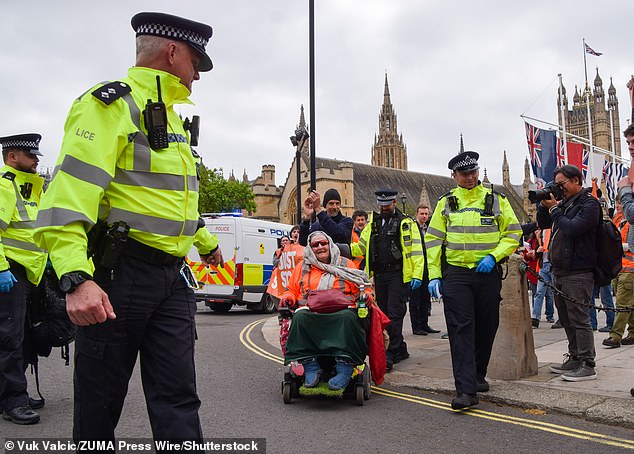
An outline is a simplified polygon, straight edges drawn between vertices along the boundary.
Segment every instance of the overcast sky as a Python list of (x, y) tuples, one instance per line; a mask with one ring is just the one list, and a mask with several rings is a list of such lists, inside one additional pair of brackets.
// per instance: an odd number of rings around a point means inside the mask
[(97, 82), (122, 78), (134, 63), (134, 35), (129, 19), (139, 11), (158, 11), (185, 16), (211, 25), (215, 32), (207, 48), (215, 67), (192, 86), (194, 107), (181, 108), (184, 116), (201, 115), (201, 136), (198, 150), (208, 167), (217, 167), (241, 177), (245, 168), (250, 180), (260, 174), (262, 164), (275, 164), (277, 185), (284, 184), (295, 152), (289, 140), (299, 120), (300, 104), (305, 106), (307, 122), (315, 121), (317, 156), (368, 163), (383, 98), (384, 77), (387, 71), (392, 102), (398, 117), (398, 129), (407, 145), (410, 170), (448, 175), (446, 163), (458, 150), (460, 132), (467, 148), (478, 151), (492, 181), (501, 182), (502, 150), (507, 150), (513, 184), (522, 182), (524, 158), (528, 155), (522, 114), (557, 123), (557, 74), (561, 72), (571, 105), (575, 85), (584, 85), (582, 38), (603, 57), (587, 56), (588, 78), (593, 82), (598, 65), (606, 93), (612, 76), (620, 104), (620, 126), (623, 131), (631, 111), (626, 84), (634, 70), (630, 37), (634, 2), (577, 0), (516, 2), (485, 0), (479, 2), (415, 0), (317, 0), (315, 9), (316, 119), (309, 118), (308, 28), (308, 0), (171, 0), (111, 0), (107, 2), (0, 0), (0, 37), (2, 48), (0, 135), (39, 131), (42, 135), (43, 166), (54, 166), (62, 140), (64, 120), (73, 100)]

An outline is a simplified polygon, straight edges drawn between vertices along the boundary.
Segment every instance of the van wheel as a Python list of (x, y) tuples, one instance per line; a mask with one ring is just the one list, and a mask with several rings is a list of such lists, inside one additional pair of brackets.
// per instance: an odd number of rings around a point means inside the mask
[(210, 306), (210, 307), (214, 312), (225, 313), (229, 312), (232, 306), (232, 303), (216, 303)]
[(269, 294), (265, 294), (263, 297), (260, 310), (261, 313), (268, 314), (275, 312), (277, 310), (278, 302), (279, 300)]

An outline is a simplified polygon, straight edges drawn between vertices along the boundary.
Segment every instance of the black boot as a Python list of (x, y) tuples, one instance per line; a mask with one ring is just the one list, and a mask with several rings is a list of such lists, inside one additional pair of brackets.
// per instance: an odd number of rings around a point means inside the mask
[(40, 418), (39, 414), (29, 407), (27, 406), (22, 406), (20, 407), (16, 407), (10, 410), (5, 410), (3, 414), (3, 419), (13, 422), (17, 424), (24, 425), (34, 424), (39, 422)]

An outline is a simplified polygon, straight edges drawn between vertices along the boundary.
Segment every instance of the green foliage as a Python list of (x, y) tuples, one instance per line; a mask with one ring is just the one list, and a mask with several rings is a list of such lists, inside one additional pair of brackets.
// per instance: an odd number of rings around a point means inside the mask
[(225, 180), (220, 169), (209, 169), (201, 164), (200, 169), (199, 208), (200, 213), (208, 213), (229, 212), (238, 209), (243, 209), (249, 211), (256, 211), (255, 196), (248, 183), (244, 182)]

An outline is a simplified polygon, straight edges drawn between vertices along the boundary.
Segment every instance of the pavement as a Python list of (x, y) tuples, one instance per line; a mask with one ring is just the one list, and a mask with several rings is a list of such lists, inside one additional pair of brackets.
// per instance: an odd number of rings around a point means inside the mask
[[(568, 382), (561, 380), (560, 376), (549, 371), (549, 366), (554, 363), (561, 363), (567, 350), (567, 340), (563, 329), (551, 329), (552, 324), (546, 322), (544, 317), (538, 328), (532, 330), (538, 365), (538, 374), (517, 380), (502, 380), (486, 377), (490, 384), (490, 392), (478, 394), (480, 400), (522, 408), (535, 413), (543, 411), (570, 415), (591, 421), (634, 428), (634, 398), (629, 392), (634, 385), (634, 345), (609, 349), (600, 344), (609, 334), (595, 331), (596, 363), (597, 379), (583, 382)], [(424, 336), (412, 334), (409, 315), (405, 316), (403, 332), (411, 358), (394, 365), (394, 370), (386, 374), (384, 386), (403, 386), (455, 396), (450, 353), (449, 341), (441, 338), (446, 329), (442, 307), (434, 302), (428, 324), (433, 328), (438, 329), (441, 333)], [(271, 345), (279, 349), (279, 328), (276, 316), (266, 321), (262, 328), (263, 337)], [(605, 313), (598, 314), (599, 328), (605, 324)]]

